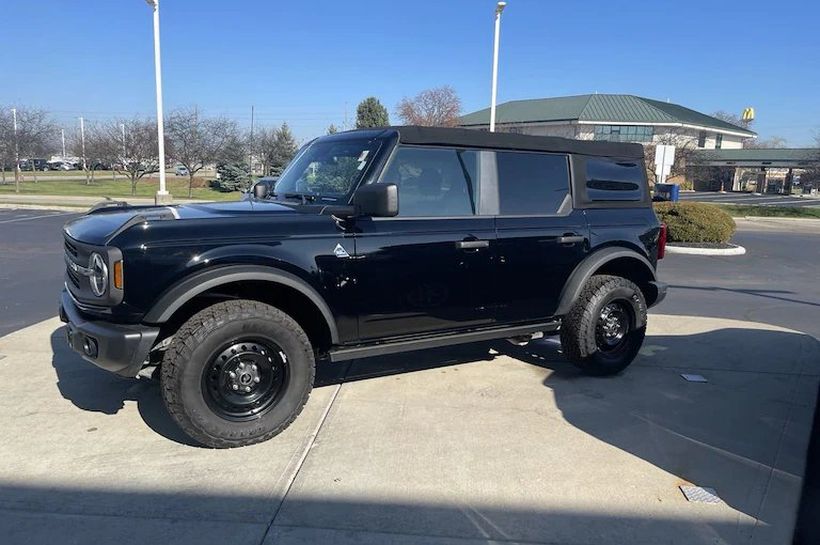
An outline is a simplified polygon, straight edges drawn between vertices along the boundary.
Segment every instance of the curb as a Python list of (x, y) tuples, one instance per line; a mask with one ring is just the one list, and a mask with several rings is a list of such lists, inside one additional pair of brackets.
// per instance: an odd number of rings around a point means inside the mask
[(813, 222), (820, 222), (820, 218), (804, 217), (790, 217), (768, 216), (743, 216), (741, 217), (735, 217), (735, 219), (756, 220), (754, 221), (763, 220), (789, 221), (802, 222), (800, 221)]
[(6, 203), (0, 203), (0, 209), (7, 209), (18, 210), (22, 209), (29, 210), (45, 210), (71, 212), (85, 213), (89, 210), (90, 206), (82, 205), (75, 206), (55, 205), (45, 203), (43, 204), (28, 204)]
[(671, 244), (666, 244), (666, 252), (672, 254), (700, 255), (713, 256), (730, 256), (743, 255), (747, 252), (744, 247), (737, 245), (731, 245), (734, 247), (725, 249), (717, 248), (706, 248), (686, 246), (678, 246)]

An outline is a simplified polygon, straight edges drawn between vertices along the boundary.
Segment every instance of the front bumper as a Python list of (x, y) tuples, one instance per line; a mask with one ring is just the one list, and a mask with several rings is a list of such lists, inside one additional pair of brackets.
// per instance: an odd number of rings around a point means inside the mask
[(103, 369), (122, 376), (131, 377), (136, 376), (147, 359), (151, 349), (156, 342), (159, 332), (159, 328), (140, 325), (117, 324), (104, 321), (86, 320), (77, 308), (69, 293), (64, 289), (61, 294), (60, 309), (60, 319), (67, 324), (66, 329), (67, 341), (70, 347), (88, 361)]
[(662, 302), (666, 298), (668, 288), (668, 284), (664, 282), (656, 281), (651, 281), (650, 283), (656, 291), (656, 295), (650, 306), (651, 307), (655, 306)]

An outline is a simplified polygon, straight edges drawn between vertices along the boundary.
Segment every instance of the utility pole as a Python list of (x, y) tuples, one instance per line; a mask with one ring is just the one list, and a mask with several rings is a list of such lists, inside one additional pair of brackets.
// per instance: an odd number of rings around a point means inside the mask
[(250, 126), (249, 147), (249, 173), (253, 176), (253, 153), (254, 149), (253, 145), (254, 129), (254, 104), (251, 107), (251, 122)]
[(61, 129), (62, 152), (62, 159), (64, 160), (66, 156), (65, 135), (65, 130)]
[(153, 10), (154, 52), (156, 95), (157, 122), (159, 165), (159, 183), (160, 187), (155, 197), (155, 203), (160, 204), (171, 202), (171, 196), (166, 189), (165, 156), (164, 131), (164, 121), (162, 91), (160, 36), (159, 0), (145, 0)]
[(497, 84), (498, 60), (500, 33), (500, 26), (501, 14), (506, 6), (506, 1), (498, 1), (495, 11), (495, 26), (494, 39), (493, 56), (492, 79), (491, 104), (489, 129), (490, 133), (495, 131), (496, 112)]
[(90, 185), (87, 165), (85, 148), (84, 127), (84, 118), (79, 116), (81, 138), (81, 142), (82, 164), (86, 179), (86, 184)]
[(20, 179), (19, 156), (19, 147), (17, 129), (17, 112), (16, 108), (12, 108), (13, 122), (14, 145), (15, 151), (15, 190), (18, 194), (20, 190)]

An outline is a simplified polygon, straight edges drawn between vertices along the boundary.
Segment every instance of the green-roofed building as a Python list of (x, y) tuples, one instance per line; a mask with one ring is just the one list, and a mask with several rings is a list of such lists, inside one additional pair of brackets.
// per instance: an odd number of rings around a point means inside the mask
[[(579, 139), (647, 143), (671, 143), (704, 149), (740, 149), (744, 139), (757, 137), (756, 133), (745, 128), (673, 103), (630, 95), (614, 94), (590, 94), (586, 95), (510, 101), (498, 105), (496, 112), (496, 131)], [(490, 113), (488, 108), (461, 116), (459, 124), (463, 127), (488, 130)]]

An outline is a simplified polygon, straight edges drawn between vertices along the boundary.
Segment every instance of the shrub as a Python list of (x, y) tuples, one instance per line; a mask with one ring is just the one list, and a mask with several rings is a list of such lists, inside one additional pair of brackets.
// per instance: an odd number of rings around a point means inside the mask
[(731, 216), (717, 205), (693, 202), (664, 202), (654, 204), (655, 211), (660, 221), (667, 225), (668, 242), (687, 242), (700, 243), (704, 242), (719, 243), (727, 243), (734, 233), (736, 226)]

